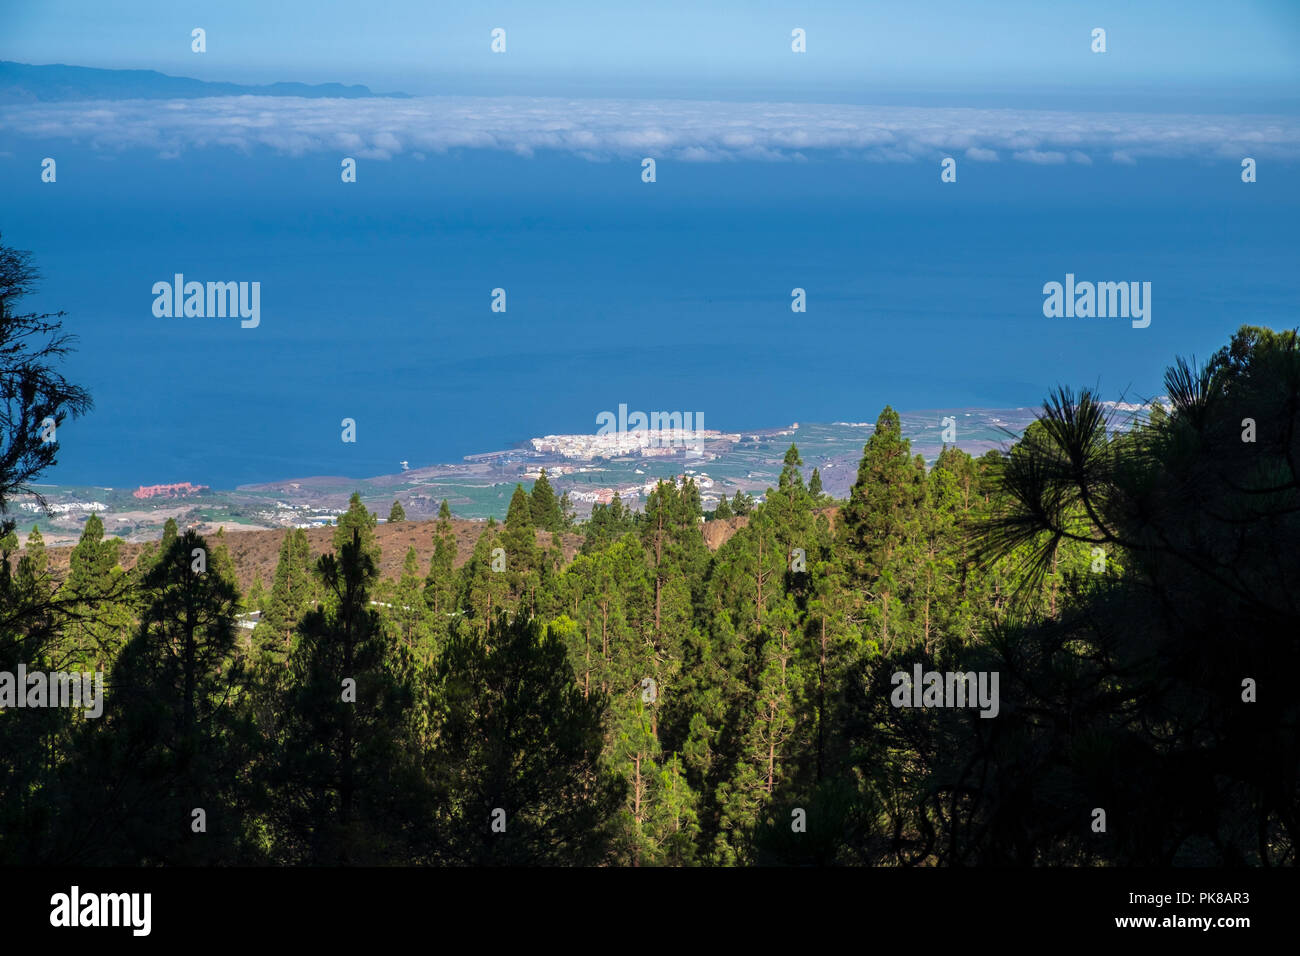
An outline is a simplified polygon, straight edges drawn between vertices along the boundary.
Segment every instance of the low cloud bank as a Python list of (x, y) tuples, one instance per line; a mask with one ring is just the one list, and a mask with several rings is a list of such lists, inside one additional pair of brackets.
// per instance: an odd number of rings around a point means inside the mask
[(1149, 159), (1292, 158), (1300, 145), (1300, 122), (1291, 117), (1097, 113), (998, 109), (884, 107), (839, 105), (537, 98), (430, 97), (406, 99), (312, 99), (293, 97), (236, 96), (178, 100), (128, 100), (10, 105), (0, 115), (0, 137), (76, 143), (106, 150), (151, 149), (170, 158), (190, 149), (215, 147), (249, 152), (264, 147), (289, 155), (330, 152), (377, 160), (466, 149), (503, 150), (527, 156), (544, 151), (566, 152), (593, 160), (642, 156), (704, 162), (746, 159), (789, 161), (822, 151), (879, 162), (905, 162), (951, 155), (979, 162), (1005, 161), (1044, 164), (1134, 163)]

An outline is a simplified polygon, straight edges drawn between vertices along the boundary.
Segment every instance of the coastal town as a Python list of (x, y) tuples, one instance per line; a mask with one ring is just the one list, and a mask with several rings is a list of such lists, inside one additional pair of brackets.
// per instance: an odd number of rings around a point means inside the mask
[[(459, 519), (502, 519), (516, 483), (529, 489), (543, 474), (577, 520), (617, 498), (627, 507), (638, 511), (659, 482), (694, 483), (706, 513), (739, 492), (759, 502), (777, 480), (786, 450), (796, 443), (807, 471), (817, 468), (827, 494), (845, 495), (872, 429), (870, 422), (797, 423), (766, 429), (735, 431), (676, 428), (670, 418), (667, 428), (640, 428), (591, 434), (549, 434), (524, 440), (512, 448), (466, 455), (457, 463), (419, 465), (418, 455), (395, 456), (393, 473), (371, 477), (319, 476), (296, 477), (221, 491), (196, 482), (201, 476), (126, 489), (46, 486), (39, 488), (43, 503), (30, 494), (15, 501), (19, 534), (38, 526), (49, 543), (75, 543), (90, 513), (99, 514), (107, 534), (131, 541), (155, 538), (168, 518), (210, 532), (296, 527), (310, 529), (333, 524), (355, 490), (382, 521), (396, 500), (411, 519), (432, 519), (444, 498)], [(947, 440), (976, 455), (1001, 446), (1033, 420), (1033, 408), (940, 410), (902, 413), (903, 429), (915, 452), (932, 461)]]

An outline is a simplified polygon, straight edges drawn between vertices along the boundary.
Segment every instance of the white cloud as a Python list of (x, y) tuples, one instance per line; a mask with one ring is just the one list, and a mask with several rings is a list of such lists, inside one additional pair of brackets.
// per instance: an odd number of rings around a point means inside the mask
[(1054, 165), (1066, 163), (1066, 156), (1063, 152), (1053, 151), (1026, 150), (1013, 153), (1015, 159), (1033, 164), (1044, 165)]
[(211, 147), (249, 151), (264, 147), (293, 156), (322, 151), (379, 159), (463, 149), (493, 149), (529, 156), (542, 151), (560, 151), (591, 158), (650, 156), (712, 162), (739, 159), (791, 160), (819, 150), (881, 162), (914, 162), (962, 152), (971, 161), (995, 161), (1002, 151), (1021, 161), (1040, 164), (1085, 163), (1101, 157), (1125, 165), (1146, 157), (1208, 159), (1239, 155), (1291, 159), (1300, 151), (1300, 122), (1290, 117), (1075, 113), (1052, 111), (681, 101), (624, 101), (603, 99), (435, 97), (407, 99), (321, 99), (242, 96), (169, 101), (137, 100), (7, 105), (0, 117), (0, 137), (77, 142), (108, 151), (143, 148), (168, 156), (184, 150)]

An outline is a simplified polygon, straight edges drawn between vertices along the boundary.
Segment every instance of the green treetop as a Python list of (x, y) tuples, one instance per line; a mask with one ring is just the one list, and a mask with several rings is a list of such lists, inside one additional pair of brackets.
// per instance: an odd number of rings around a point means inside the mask
[(530, 508), (533, 526), (538, 529), (554, 532), (563, 530), (563, 517), (560, 506), (544, 469), (542, 469), (537, 480), (534, 484), (530, 496)]
[(361, 547), (370, 555), (376, 567), (379, 566), (381, 551), (378, 545), (374, 529), (377, 525), (377, 516), (366, 509), (358, 493), (354, 492), (350, 498), (348, 510), (338, 518), (333, 538), (335, 552), (341, 551), (344, 545), (352, 541), (354, 530), (358, 532)]

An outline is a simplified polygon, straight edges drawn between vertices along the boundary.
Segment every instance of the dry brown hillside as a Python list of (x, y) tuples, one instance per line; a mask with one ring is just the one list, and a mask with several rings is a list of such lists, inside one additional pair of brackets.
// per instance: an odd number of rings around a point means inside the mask
[[(257, 576), (268, 588), (272, 581), (280, 547), (287, 529), (226, 532), (224, 538), (235, 565), (241, 589), (246, 591)], [(398, 578), (408, 549), (414, 545), (422, 575), (427, 572), (433, 551), (433, 536), (436, 520), (419, 522), (410, 521), (378, 525), (374, 531), (382, 552), (380, 571), (382, 578)], [(462, 565), (471, 555), (475, 544), (486, 526), (485, 522), (453, 519), (452, 524), (457, 540), (456, 567)], [(306, 533), (314, 556), (332, 549), (333, 526), (307, 529)], [(68, 567), (70, 548), (49, 548), (50, 568), (56, 579), (63, 579)], [(122, 565), (128, 568), (133, 566), (143, 548), (143, 543), (124, 543), (122, 547)], [(581, 543), (579, 534), (563, 535), (562, 547), (566, 561), (573, 557)], [(539, 545), (550, 547), (552, 535), (547, 532), (537, 532)]]
[[(724, 544), (740, 529), (748, 525), (748, 516), (732, 516), (734, 517), (706, 522), (703, 527), (705, 542), (710, 551), (715, 551)], [(827, 514), (832, 530), (835, 527), (839, 510), (839, 506), (817, 509), (819, 513)]]
[[(224, 538), (235, 565), (241, 590), (248, 590), (256, 576), (269, 588), (286, 529), (225, 532)], [(421, 574), (427, 572), (433, 551), (433, 536), (436, 520), (379, 524), (375, 530), (378, 543), (382, 551), (380, 572), (383, 579), (399, 578), (408, 547), (415, 547)], [(482, 521), (452, 519), (452, 526), (457, 538), (456, 567), (465, 563), (486, 526)], [(714, 552), (749, 521), (745, 516), (705, 522), (702, 531), (706, 546)], [(57, 581), (66, 578), (71, 548), (66, 547), (49, 547), (47, 551), (51, 572)], [(306, 530), (314, 557), (332, 549), (333, 527), (321, 527)], [(562, 536), (562, 549), (566, 563), (575, 556), (582, 542), (581, 535), (570, 533)], [(136, 541), (122, 544), (122, 563), (127, 569), (133, 566), (144, 545)], [(539, 546), (550, 547), (552, 535), (548, 532), (536, 532)], [(837, 509), (827, 509), (833, 526)]]
[(708, 521), (704, 524), (703, 529), (705, 542), (710, 551), (715, 551), (720, 547), (741, 528), (748, 525), (748, 516), (734, 516), (730, 518)]

